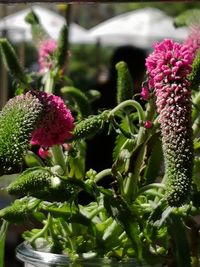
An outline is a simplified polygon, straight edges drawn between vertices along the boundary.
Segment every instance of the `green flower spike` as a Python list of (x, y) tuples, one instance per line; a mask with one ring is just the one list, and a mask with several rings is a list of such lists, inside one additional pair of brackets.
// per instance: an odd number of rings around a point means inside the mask
[(89, 138), (93, 136), (97, 133), (103, 128), (104, 124), (107, 120), (108, 119), (109, 111), (106, 110), (100, 114), (96, 115), (93, 115), (83, 120), (76, 124), (73, 133), (73, 137), (74, 139)]
[(17, 96), (9, 100), (0, 113), (0, 175), (9, 174), (20, 171), (22, 165), (23, 159), (28, 149), (32, 131), (33, 131), (43, 110), (42, 105), (37, 98), (28, 92), (24, 95)]
[(45, 168), (35, 167), (36, 168), (29, 169), (25, 171), (13, 182), (7, 187), (8, 194), (14, 195), (20, 197), (27, 195), (38, 198), (43, 200), (52, 201), (64, 201), (72, 199), (76, 192), (78, 192), (78, 187), (66, 180), (62, 180), (58, 177), (54, 175), (51, 171)]
[(65, 24), (61, 29), (59, 38), (58, 43), (58, 45), (56, 51), (56, 65), (59, 69), (60, 68), (64, 67), (65, 61), (66, 61), (68, 45), (68, 28)]
[(12, 205), (0, 210), (0, 218), (2, 218), (9, 222), (14, 223), (18, 223), (23, 222), (29, 218), (34, 211), (35, 209), (38, 205), (40, 201), (41, 200), (38, 200), (33, 198), (23, 197), (25, 198), (15, 200), (12, 204)]
[(122, 61), (116, 64), (116, 69), (118, 74), (117, 81), (117, 103), (119, 104), (124, 101), (130, 99), (132, 99), (133, 93), (133, 82), (130, 74), (126, 63)]

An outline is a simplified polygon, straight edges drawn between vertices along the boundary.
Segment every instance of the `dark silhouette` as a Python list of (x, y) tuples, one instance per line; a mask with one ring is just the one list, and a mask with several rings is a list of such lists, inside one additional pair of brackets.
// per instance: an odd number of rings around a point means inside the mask
[[(116, 94), (117, 90), (116, 86), (117, 82), (117, 72), (115, 66), (118, 62), (122, 61), (126, 62), (133, 81), (133, 94), (140, 93), (142, 81), (143, 81), (145, 72), (145, 65), (146, 51), (142, 49), (131, 46), (123, 46), (117, 48), (114, 52), (111, 61), (111, 65), (109, 73), (109, 79), (104, 83), (92, 87), (97, 90), (101, 92), (101, 98), (93, 103), (93, 110), (97, 115), (99, 111), (106, 109), (111, 109), (116, 106)], [(115, 132), (111, 132), (108, 136), (108, 128), (105, 126), (104, 130), (97, 135), (92, 139), (87, 141), (87, 150), (86, 167), (87, 169), (91, 168), (97, 171), (100, 171), (106, 168), (110, 168), (112, 164), (112, 151), (114, 146), (115, 136)]]

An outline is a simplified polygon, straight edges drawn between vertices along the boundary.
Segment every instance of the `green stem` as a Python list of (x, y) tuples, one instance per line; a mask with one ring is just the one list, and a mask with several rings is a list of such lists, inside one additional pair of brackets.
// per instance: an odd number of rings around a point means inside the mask
[(192, 129), (193, 127), (193, 136), (194, 138), (197, 137), (200, 130), (200, 117), (196, 117), (198, 118), (194, 121), (193, 125)]
[(97, 214), (104, 210), (104, 206), (101, 206), (99, 207), (93, 211), (92, 211), (88, 217), (89, 219), (93, 219)]
[(197, 93), (193, 100), (193, 103), (194, 107), (192, 111), (192, 117), (193, 121), (197, 118), (200, 112), (199, 108), (200, 104), (200, 93)]
[(140, 122), (143, 122), (145, 118), (145, 114), (143, 109), (142, 107), (137, 101), (133, 100), (127, 100), (123, 102), (118, 105), (113, 109), (110, 112), (109, 116), (112, 116), (117, 112), (122, 109), (123, 109), (128, 106), (132, 106), (133, 107), (138, 111), (139, 119)]
[(48, 75), (45, 85), (45, 89), (43, 90), (47, 93), (54, 93), (54, 78), (51, 72), (48, 72), (47, 76)]
[(110, 169), (106, 169), (100, 172), (96, 175), (94, 180), (95, 182), (96, 183), (100, 181), (100, 180), (106, 176), (107, 176), (112, 174), (112, 170)]
[(154, 189), (158, 189), (156, 188), (161, 189), (159, 188), (164, 189), (165, 189), (165, 185), (161, 183), (154, 183), (146, 185), (139, 189), (138, 193), (137, 194), (138, 196), (143, 193), (147, 191), (147, 190)]
[(146, 141), (141, 147), (135, 163), (134, 169), (133, 170), (129, 175), (125, 181), (124, 179), (124, 192), (126, 197), (129, 202), (133, 202), (132, 201), (135, 197), (137, 190), (137, 185), (141, 169), (142, 166), (144, 161), (144, 157), (146, 152)]
[(64, 174), (65, 175), (69, 174), (68, 173), (68, 171), (65, 161), (65, 159), (63, 151), (61, 145), (55, 145), (50, 149), (51, 151), (53, 156), (53, 160), (54, 164), (61, 166), (62, 170), (63, 168)]
[(30, 245), (32, 243), (38, 238), (44, 235), (44, 234), (48, 229), (49, 226), (51, 222), (50, 218), (51, 216), (49, 213), (48, 216), (47, 221), (44, 226), (41, 230), (42, 231), (36, 232), (38, 233), (34, 235), (29, 241)]

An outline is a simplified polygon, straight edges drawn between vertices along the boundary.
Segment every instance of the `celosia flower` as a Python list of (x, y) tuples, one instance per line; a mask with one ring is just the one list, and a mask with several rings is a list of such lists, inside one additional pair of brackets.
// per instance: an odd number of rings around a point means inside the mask
[(51, 147), (56, 144), (62, 144), (68, 139), (72, 137), (71, 131), (73, 130), (74, 126), (74, 119), (70, 111), (66, 106), (63, 100), (59, 97), (52, 94), (47, 94), (49, 93), (34, 91), (36, 92), (32, 92), (40, 101), (44, 107), (44, 111), (38, 124), (36, 128), (32, 133), (32, 138), (31, 143), (39, 145), (45, 147)]
[(55, 40), (51, 39), (50, 39), (42, 42), (39, 47), (39, 62), (40, 68), (39, 72), (42, 74), (46, 72), (52, 68), (53, 66), (53, 57), (52, 59), (53, 54), (55, 51), (57, 47), (57, 44)]
[(188, 38), (185, 40), (184, 45), (186, 45), (191, 52), (194, 60), (195, 57), (197, 52), (200, 47), (200, 27), (199, 23), (197, 24), (195, 24), (191, 25), (190, 32)]
[(162, 42), (154, 45), (154, 52), (150, 54), (146, 61), (147, 70), (150, 80), (150, 85), (155, 89), (157, 110), (159, 114), (159, 121), (161, 125), (161, 129), (163, 146), (163, 151), (165, 159), (167, 182), (167, 198), (170, 205), (175, 206), (181, 205), (187, 198), (190, 187), (192, 173), (193, 157), (192, 132), (191, 121), (191, 92), (189, 88), (189, 81), (187, 80), (187, 76), (191, 71), (191, 67), (193, 56), (187, 46), (176, 43), (170, 40), (165, 40)]

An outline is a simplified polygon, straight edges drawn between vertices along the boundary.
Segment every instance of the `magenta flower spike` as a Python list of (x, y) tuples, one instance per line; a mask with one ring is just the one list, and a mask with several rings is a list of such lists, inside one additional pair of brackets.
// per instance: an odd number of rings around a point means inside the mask
[(149, 86), (151, 89), (155, 89), (157, 111), (159, 114), (159, 119), (161, 130), (166, 172), (166, 196), (170, 206), (181, 206), (187, 200), (190, 188), (192, 174), (193, 160), (192, 125), (191, 127), (191, 97), (190, 84), (186, 76), (191, 72), (191, 66), (193, 58), (193, 55), (186, 45), (182, 45), (167, 39), (162, 42), (155, 44), (153, 53), (149, 55), (146, 61), (147, 72), (149, 76)]
[(63, 100), (59, 97), (52, 94), (46, 93), (44, 92), (34, 91), (33, 94), (37, 97), (44, 107), (44, 111), (38, 124), (36, 128), (32, 133), (32, 137), (31, 142), (34, 145), (39, 145), (43, 147), (52, 147), (53, 145), (66, 143), (64, 142), (72, 137), (71, 133), (74, 127), (74, 119), (70, 110), (66, 106)]

